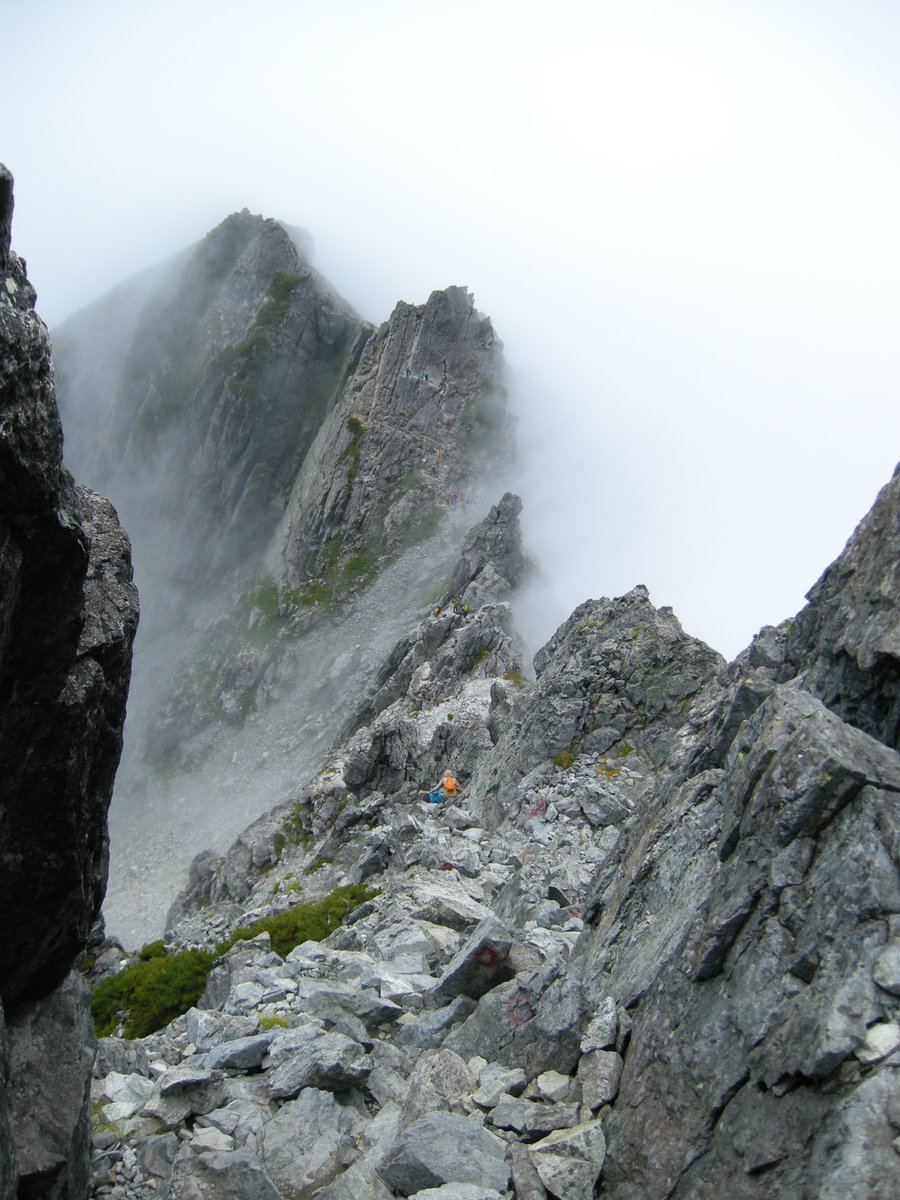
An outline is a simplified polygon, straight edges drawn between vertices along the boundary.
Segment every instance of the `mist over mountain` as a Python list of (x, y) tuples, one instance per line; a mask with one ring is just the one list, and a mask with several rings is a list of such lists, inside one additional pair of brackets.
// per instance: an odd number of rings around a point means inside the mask
[(795, 617), (766, 628), (729, 664), (638, 584), (618, 597), (584, 600), (528, 662), (516, 612), (537, 569), (522, 538), (520, 498), (504, 488), (512, 451), (501, 343), (465, 288), (449, 286), (369, 327), (313, 272), (296, 231), (241, 211), (204, 240), (66, 323), (54, 351), (63, 421), (73, 426), (67, 461), (109, 492), (130, 530), (144, 607), (123, 757), (110, 812), (111, 864), (106, 929), (96, 918), (106, 879), (106, 809), (118, 755), (137, 607), (125, 538), (110, 502), (74, 482), (63, 465), (49, 344), (22, 261), (9, 248), (13, 181), (0, 169), (0, 612), (4, 936), (0, 941), (0, 1200), (394, 1200), (633, 1200), (731, 1195), (758, 1200), (812, 1195), (887, 1200), (900, 1188), (898, 1069), (900, 1062), (900, 468)]
[(359, 708), (374, 667), (418, 607), (439, 590), (462, 525), (498, 490), (511, 459), (500, 343), (463, 288), (435, 292), (424, 305), (401, 303), (378, 330), (361, 320), (309, 264), (303, 234), (245, 211), (228, 217), (197, 245), (119, 288), (65, 323), (54, 336), (57, 389), (66, 430), (66, 462), (114, 501), (132, 536), (144, 617), (137, 643), (125, 754), (111, 819), (113, 849), (107, 920), (131, 945), (158, 933), (173, 889), (195, 853), (210, 845), (222, 850), (248, 821), (289, 792), (319, 760), (347, 714)]

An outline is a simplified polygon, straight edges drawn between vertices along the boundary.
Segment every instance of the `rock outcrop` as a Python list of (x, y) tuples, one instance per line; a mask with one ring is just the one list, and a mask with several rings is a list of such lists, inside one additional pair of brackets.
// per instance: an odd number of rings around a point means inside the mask
[[(429, 611), (386, 660), (365, 723), (294, 803), (254, 823), (226, 857), (198, 859), (193, 884), (170, 915), (170, 946), (212, 946), (232, 928), (360, 880), (378, 891), (324, 940), (275, 954), (265, 936), (237, 944), (215, 968), (201, 1005), (144, 1043), (166, 1071), (229, 1063), (218, 1107), (199, 1115), (164, 1170), (176, 1196), (192, 1181), (231, 1178), (237, 1196), (537, 1198), (742, 1196), (761, 1200), (802, 1194), (884, 1200), (900, 1187), (900, 926), (900, 759), (884, 725), (894, 682), (883, 655), (900, 627), (900, 596), (881, 585), (877, 604), (879, 653), (856, 659), (858, 704), (844, 712), (822, 692), (830, 622), (868, 611), (863, 579), (883, 579), (899, 548), (894, 523), (869, 516), (847, 545), (856, 592), (841, 596), (833, 567), (826, 615), (766, 630), (730, 667), (651, 603), (645, 589), (581, 606), (536, 656), (533, 682), (516, 667), (503, 591), (467, 592), (474, 578), (507, 581), (522, 551), (515, 538), (516, 499), (508, 496), (466, 541), (453, 586), (475, 602)], [(124, 1152), (164, 1142), (152, 1071), (133, 1066), (128, 1110), (114, 1107), (126, 1084), (107, 1068), (98, 1073), (94, 1096), (117, 1125)], [(451, 762), (464, 788), (452, 804), (425, 804), (420, 787)], [(469, 631), (495, 631), (486, 656), (467, 652)], [(285, 1026), (259, 1055), (252, 1029)], [(880, 496), (874, 512), (892, 511), (900, 476)], [(137, 1165), (138, 1190), (161, 1174)]]
[(290, 586), (317, 572), (318, 557), (338, 539), (342, 555), (360, 553), (377, 558), (428, 536), (443, 511), (471, 486), (486, 466), (495, 471), (505, 448), (505, 392), (501, 380), (501, 349), (488, 318), (476, 312), (471, 295), (459, 286), (433, 292), (424, 306), (401, 303), (368, 342), (340, 406), (328, 419), (296, 482), (276, 547), (275, 567)]
[[(108, 501), (74, 483), (61, 464), (62, 442), (46, 328), (34, 312), (35, 294), (27, 279), (24, 262), (11, 251), (12, 178), (0, 167), (0, 577), (0, 912), (0, 997), (6, 1012), (6, 1035), (0, 1059), (6, 1080), (0, 1130), (8, 1120), (12, 1138), (2, 1137), (5, 1160), (0, 1179), (24, 1196), (81, 1197), (87, 1185), (88, 1080), (91, 1057), (84, 988), (66, 979), (98, 916), (105, 886), (108, 855), (106, 816), (119, 757), (138, 605), (131, 579), (130, 546)], [(31, 1055), (42, 1040), (45, 1077), (43, 1086)]]
[[(287, 226), (244, 212), (232, 215), (196, 246), (73, 317), (59, 330), (55, 348), (62, 412), (74, 432), (67, 440), (67, 462), (113, 498), (135, 540), (135, 563), (145, 605), (130, 729), (142, 753), (167, 770), (206, 756), (220, 731), (237, 726), (295, 685), (292, 653), (310, 629), (329, 623), (399, 555), (421, 545), (425, 560), (440, 528), (458, 522), (484, 477), (495, 477), (509, 450), (500, 342), (463, 287), (435, 291), (424, 305), (401, 303), (378, 330), (360, 319), (315, 271)], [(128, 757), (121, 788), (139, 787)]]
[[(180, 255), (164, 275), (147, 281), (149, 294), (126, 339), (117, 345), (118, 359), (106, 363), (103, 384), (110, 395), (107, 432), (98, 440), (95, 428), (69, 441), (66, 460), (114, 498), (128, 526), (140, 532), (140, 555), (168, 579), (193, 583), (226, 573), (270, 536), (298, 470), (326, 415), (335, 404), (371, 330), (311, 267), (287, 230), (281, 224), (245, 212), (232, 214), (189, 253)], [(61, 327), (55, 345), (62, 413), (78, 432), (97, 401), (84, 390), (94, 380), (82, 363), (95, 352), (85, 338), (94, 332), (101, 354), (113, 355), (89, 309)]]
[(900, 642), (896, 620), (896, 598), (900, 590), (900, 568), (896, 555), (877, 552), (882, 547), (896, 545), (900, 539), (900, 487), (896, 475), (881, 491), (873, 507), (841, 555), (808, 594), (809, 603), (792, 625), (788, 642), (788, 656), (793, 669), (802, 674), (805, 687), (842, 718), (894, 748), (900, 747)]

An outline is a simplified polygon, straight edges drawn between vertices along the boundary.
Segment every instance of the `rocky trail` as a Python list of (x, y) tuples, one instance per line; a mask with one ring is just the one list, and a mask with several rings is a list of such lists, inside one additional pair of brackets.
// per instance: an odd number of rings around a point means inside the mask
[[(520, 676), (504, 593), (517, 538), (516, 504), (508, 496), (473, 534), (464, 561), (470, 612), (426, 615), (387, 658), (370, 717), (294, 802), (259, 819), (220, 859), (202, 855), (169, 918), (169, 949), (214, 948), (232, 931), (356, 884), (373, 890), (327, 937), (277, 953), (266, 933), (238, 942), (216, 960), (200, 1000), (166, 1029), (139, 1040), (101, 1039), (94, 1080), (96, 1194), (104, 1196), (438, 1197), (463, 1200), (720, 1195), (724, 1178), (736, 1196), (893, 1196), (900, 1176), (897, 1070), (900, 1065), (900, 935), (896, 832), (900, 825), (900, 760), (895, 749), (843, 721), (806, 687), (811, 678), (821, 692), (820, 646), (792, 641), (793, 626), (769, 629), (730, 667), (650, 603), (645, 590), (583, 605), (537, 656), (534, 682)], [(424, 804), (418, 794), (449, 763), (465, 789), (449, 806)], [(868, 521), (894, 531), (900, 478), (893, 480)], [(863, 526), (845, 552), (852, 560), (868, 531)]]

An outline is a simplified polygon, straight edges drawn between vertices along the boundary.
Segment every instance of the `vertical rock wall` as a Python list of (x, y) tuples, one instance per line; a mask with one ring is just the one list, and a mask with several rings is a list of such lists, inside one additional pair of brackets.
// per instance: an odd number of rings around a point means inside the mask
[[(0, 615), (0, 958), (0, 991), (9, 1033), (9, 1074), (0, 1122), (11, 1126), (15, 1156), (0, 1165), (0, 1182), (28, 1196), (81, 1196), (86, 1188), (87, 1118), (85, 994), (70, 984), (58, 994), (97, 917), (105, 888), (108, 853), (106, 815), (119, 756), (139, 603), (131, 579), (130, 546), (108, 501), (75, 485), (61, 464), (62, 444), (47, 331), (34, 310), (35, 297), (22, 262), (11, 250), (12, 176), (0, 167)], [(56, 1048), (46, 1061), (61, 1070), (64, 1059), (73, 1063), (75, 1086), (61, 1089), (56, 1073), (45, 1089), (36, 1088), (27, 1050), (39, 1038)], [(16, 1074), (24, 1069), (31, 1083)]]

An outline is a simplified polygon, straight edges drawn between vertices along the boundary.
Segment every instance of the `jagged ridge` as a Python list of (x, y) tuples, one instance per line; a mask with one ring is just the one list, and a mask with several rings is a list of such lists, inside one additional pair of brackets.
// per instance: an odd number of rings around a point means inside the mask
[[(842, 664), (824, 672), (826, 620), (835, 645), (849, 644), (864, 590), (845, 595), (818, 586), (800, 619), (763, 632), (731, 666), (682, 630), (669, 610), (653, 608), (645, 590), (582, 605), (537, 656), (533, 684), (518, 673), (503, 597), (484, 593), (475, 607), (428, 613), (386, 661), (367, 723), (295, 803), (255, 822), (223, 859), (204, 855), (171, 918), (173, 944), (209, 944), (234, 924), (361, 879), (382, 891), (322, 944), (273, 957), (265, 941), (238, 948), (198, 1007), (148, 1044), (174, 1074), (204, 1064), (192, 1145), (154, 1166), (141, 1150), (139, 1170), (176, 1194), (193, 1180), (216, 1192), (219, 1178), (274, 1194), (337, 1198), (442, 1195), (584, 1198), (738, 1194), (759, 1199), (808, 1193), (888, 1198), (899, 1185), (894, 1078), (900, 1045), (900, 944), (897, 927), (900, 760), (894, 747), (846, 721)], [(873, 579), (896, 560), (897, 476), (825, 579)], [(882, 731), (898, 662), (883, 649), (858, 670), (861, 722)], [(122, 1129), (134, 1136), (159, 1128), (158, 1085), (144, 1078), (130, 1048), (111, 1041), (106, 1051), (142, 1080), (145, 1099), (129, 1101)], [(464, 783), (463, 799), (441, 811), (421, 802), (419, 788), (449, 762)], [(501, 562), (515, 541), (515, 504), (507, 497), (469, 542), (483, 546), (504, 511)], [(897, 637), (897, 595), (878, 599), (880, 647)], [(252, 1088), (237, 1055), (252, 1043), (261, 1074)], [(121, 1096), (120, 1076), (104, 1075), (97, 1098)], [(469, 553), (458, 569), (465, 580), (474, 561), (491, 576), (483, 557)], [(467, 640), (476, 629), (489, 653), (471, 655)], [(260, 1034), (258, 1022), (273, 1019), (288, 1026)], [(833, 712), (808, 687), (833, 698)]]

